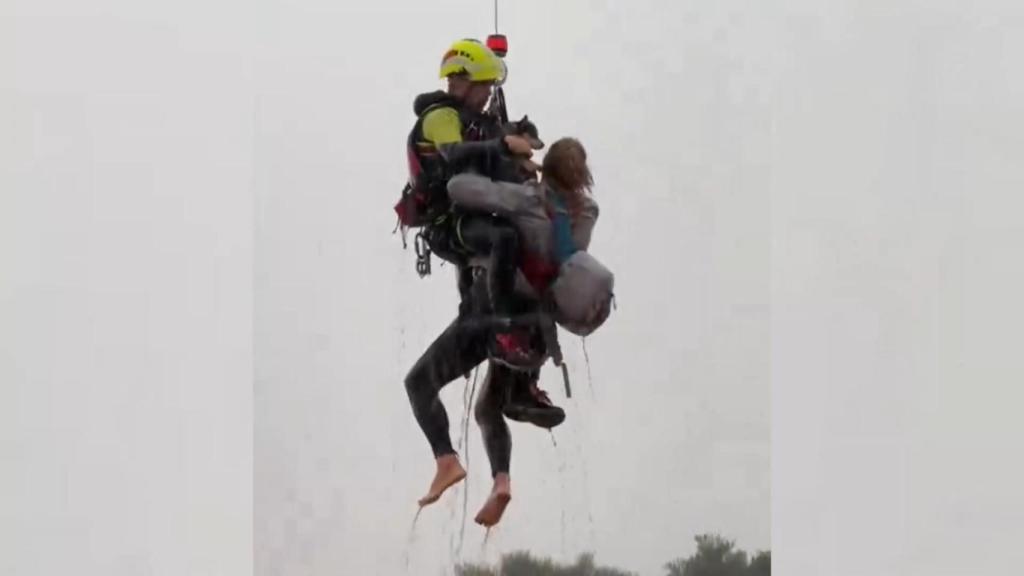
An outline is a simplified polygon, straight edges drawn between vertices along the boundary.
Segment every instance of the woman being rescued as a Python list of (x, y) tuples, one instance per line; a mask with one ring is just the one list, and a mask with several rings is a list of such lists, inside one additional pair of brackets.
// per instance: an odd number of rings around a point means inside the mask
[[(491, 212), (508, 218), (519, 230), (524, 251), (517, 289), (518, 295), (547, 302), (551, 317), (565, 329), (584, 337), (601, 326), (608, 317), (613, 295), (614, 275), (587, 252), (599, 209), (590, 192), (593, 182), (584, 147), (577, 139), (563, 138), (552, 144), (539, 167), (527, 158), (521, 159), (526, 170), (540, 171), (542, 178), (521, 184), (494, 180), (472, 173), (459, 174), (449, 181), (448, 190), (452, 202), (470, 209)], [(503, 416), (505, 401), (517, 380), (526, 379), (535, 391), (540, 365), (528, 371), (503, 366), (492, 360), (475, 410), (490, 463), (494, 483), (491, 493), (476, 517), (476, 523), (490, 527), (499, 521), (511, 497), (509, 471), (512, 439)], [(516, 337), (529, 339), (532, 335), (512, 333)]]
[(556, 322), (574, 334), (585, 336), (597, 329), (607, 318), (611, 304), (614, 279), (612, 273), (588, 253), (592, 232), (599, 214), (599, 208), (590, 191), (593, 181), (584, 147), (575, 138), (563, 138), (552, 144), (539, 167), (525, 156), (519, 159), (528, 171), (538, 169), (542, 177), (521, 184), (496, 180), (470, 172), (453, 176), (447, 186), (452, 203), (472, 210), (488, 212), (508, 218), (520, 231), (523, 257), (515, 292), (522, 296), (548, 301)]

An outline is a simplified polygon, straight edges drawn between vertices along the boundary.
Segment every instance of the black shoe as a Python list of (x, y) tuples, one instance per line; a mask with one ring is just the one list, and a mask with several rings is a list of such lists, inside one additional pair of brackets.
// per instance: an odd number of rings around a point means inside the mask
[(550, 429), (559, 425), (564, 421), (566, 416), (563, 409), (551, 403), (546, 392), (542, 391), (534, 384), (529, 384), (529, 393), (520, 393), (513, 396), (503, 409), (503, 414), (509, 419), (521, 422), (527, 422), (542, 428)]

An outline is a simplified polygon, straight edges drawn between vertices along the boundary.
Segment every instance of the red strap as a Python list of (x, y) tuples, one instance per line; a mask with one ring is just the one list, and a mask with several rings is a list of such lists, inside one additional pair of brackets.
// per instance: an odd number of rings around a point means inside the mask
[(524, 252), (521, 267), (524, 275), (537, 292), (543, 294), (558, 275), (558, 268), (546, 260), (529, 253)]

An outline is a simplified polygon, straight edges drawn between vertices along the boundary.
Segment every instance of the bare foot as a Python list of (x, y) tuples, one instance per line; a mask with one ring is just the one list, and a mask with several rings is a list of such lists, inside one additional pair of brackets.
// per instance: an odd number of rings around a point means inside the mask
[(454, 454), (438, 457), (436, 461), (437, 465), (437, 471), (427, 494), (418, 501), (420, 507), (428, 505), (437, 501), (445, 490), (465, 478), (466, 472), (458, 460), (458, 457)]
[(494, 485), (491, 493), (484, 505), (475, 517), (475, 522), (488, 528), (497, 524), (500, 520), (511, 498), (509, 474), (504, 473), (499, 473), (494, 480)]

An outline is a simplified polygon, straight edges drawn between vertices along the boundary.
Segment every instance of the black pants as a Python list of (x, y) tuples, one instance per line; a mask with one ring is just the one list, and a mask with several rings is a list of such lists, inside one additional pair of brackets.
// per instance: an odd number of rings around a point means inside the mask
[[(472, 282), (466, 265), (471, 256), (489, 257), (488, 298), (489, 307), (495, 314), (507, 316), (512, 313), (512, 296), (514, 291), (516, 274), (519, 266), (520, 244), (517, 229), (508, 221), (488, 214), (472, 213), (455, 213), (442, 224), (431, 227), (427, 234), (427, 238), (433, 252), (458, 266), (460, 270), (460, 290), (464, 309), (467, 305), (467, 295)], [(460, 308), (464, 313), (469, 311)]]
[(480, 428), (485, 449), (490, 463), (492, 478), (500, 473), (509, 473), (512, 445), (509, 427), (503, 415), (503, 409), (510, 399), (515, 389), (524, 389), (539, 378), (539, 371), (526, 372), (512, 370), (490, 360), (488, 370), (475, 407), (475, 418)]
[(406, 376), (405, 385), (414, 415), (430, 445), (435, 457), (455, 453), (450, 440), (448, 415), (439, 397), (440, 390), (453, 380), (468, 373), (487, 358), (487, 349), (491, 333), (489, 329), (477, 323), (467, 322), (461, 314), (431, 344)]
[[(410, 372), (405, 383), (414, 414), (436, 457), (455, 453), (449, 433), (449, 419), (439, 396), (440, 389), (457, 378), (464, 375), (486, 358), (486, 330), (482, 338), (478, 328), (457, 319), (434, 341)], [(493, 475), (510, 472), (511, 438), (509, 429), (502, 411), (516, 388), (525, 388), (539, 377), (539, 371), (517, 371), (488, 360), (488, 368), (474, 410), (476, 420), (479, 425)]]
[[(455, 453), (451, 443), (447, 413), (439, 397), (440, 389), (456, 379), (466, 375), (475, 367), (488, 358), (488, 349), (493, 338), (493, 328), (480, 316), (486, 316), (487, 304), (479, 302), (487, 297), (487, 282), (479, 281), (469, 285), (467, 292), (468, 307), (480, 313), (460, 313), (430, 345), (417, 361), (405, 378), (405, 387), (416, 419), (428, 441), (435, 457)], [(487, 381), (498, 383), (486, 388), (503, 393), (493, 397), (488, 395), (477, 417), (479, 422), (481, 418), (493, 423), (487, 425), (497, 459), (492, 457), (492, 462), (506, 462), (503, 466), (507, 472), (509, 448), (502, 448), (508, 436), (500, 409), (508, 395), (523, 377), (521, 372), (490, 362)], [(537, 304), (514, 296), (509, 300), (512, 313), (523, 313), (537, 309)], [(488, 411), (492, 407), (498, 407), (496, 412)]]

